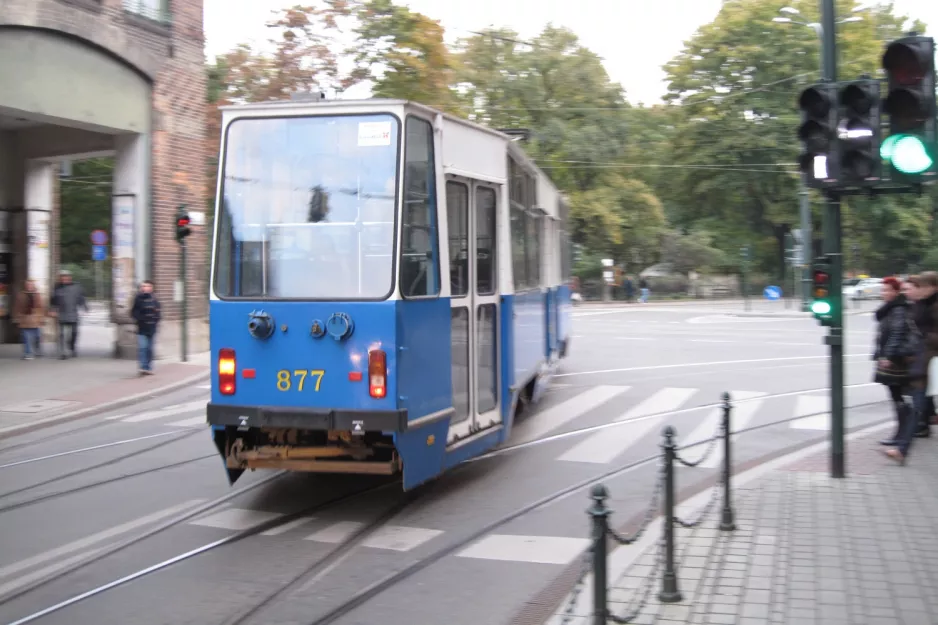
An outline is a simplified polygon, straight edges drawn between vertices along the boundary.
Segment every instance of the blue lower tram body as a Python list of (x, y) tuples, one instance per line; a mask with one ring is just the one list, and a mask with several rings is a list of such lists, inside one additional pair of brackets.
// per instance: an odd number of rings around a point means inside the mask
[[(233, 484), (246, 469), (282, 469), (311, 472), (392, 475), (402, 472), (405, 491), (432, 479), (458, 463), (487, 452), (509, 438), (518, 404), (538, 401), (558, 361), (565, 356), (570, 342), (571, 306), (568, 286), (501, 296), (498, 315), (499, 361), (498, 391), (501, 423), (491, 426), (481, 423), (474, 433), (447, 444), (454, 409), (452, 375), (454, 369), (451, 343), (439, 339), (450, 335), (454, 320), (449, 299), (357, 303), (327, 302), (251, 302), (217, 301), (211, 302), (212, 399), (206, 410), (213, 438)], [(369, 350), (382, 349), (386, 359), (386, 397), (376, 398), (369, 393)], [(235, 351), (235, 393), (223, 395), (219, 386), (219, 354), (224, 348)], [(251, 317), (262, 309), (274, 327), (268, 338), (255, 338), (248, 328)], [(346, 336), (331, 333), (336, 312), (352, 322)]]

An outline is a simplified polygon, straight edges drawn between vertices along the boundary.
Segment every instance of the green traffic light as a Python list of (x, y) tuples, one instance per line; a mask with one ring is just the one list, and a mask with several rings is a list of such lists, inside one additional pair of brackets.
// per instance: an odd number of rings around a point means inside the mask
[(901, 138), (895, 144), (891, 160), (894, 167), (900, 172), (910, 174), (916, 174), (921, 173), (927, 170), (932, 166), (934, 162), (927, 149), (923, 141), (919, 138), (914, 136), (909, 135)]
[(895, 146), (899, 139), (904, 137), (906, 135), (892, 135), (884, 140), (881, 144), (880, 153), (883, 160), (890, 160), (894, 152)]
[(831, 312), (831, 306), (829, 302), (821, 300), (817, 300), (812, 303), (811, 307), (812, 313), (819, 315), (823, 315), (827, 314)]

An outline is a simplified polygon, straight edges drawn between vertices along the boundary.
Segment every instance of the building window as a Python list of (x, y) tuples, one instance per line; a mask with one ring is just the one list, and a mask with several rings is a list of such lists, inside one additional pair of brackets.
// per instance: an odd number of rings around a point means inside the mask
[(171, 21), (170, 17), (169, 0), (123, 0), (123, 6), (125, 11), (129, 12), (160, 23), (168, 23)]

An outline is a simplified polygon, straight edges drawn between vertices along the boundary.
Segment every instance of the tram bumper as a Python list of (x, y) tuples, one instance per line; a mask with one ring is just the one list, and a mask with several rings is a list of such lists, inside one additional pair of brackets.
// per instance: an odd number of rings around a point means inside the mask
[(381, 410), (318, 409), (305, 407), (243, 406), (209, 403), (207, 407), (207, 421), (212, 428), (213, 440), (225, 464), (231, 485), (248, 469), (282, 469), (306, 472), (393, 475), (404, 470), (404, 488), (408, 489), (442, 472), (443, 454), (451, 410), (409, 422), (407, 409)]

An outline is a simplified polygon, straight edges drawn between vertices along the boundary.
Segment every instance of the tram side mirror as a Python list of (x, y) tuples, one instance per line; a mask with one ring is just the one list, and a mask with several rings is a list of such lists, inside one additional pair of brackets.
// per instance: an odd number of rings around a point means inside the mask
[(253, 311), (249, 316), (248, 330), (253, 337), (260, 340), (265, 340), (272, 336), (274, 329), (274, 323), (272, 317), (268, 314), (262, 311)]

